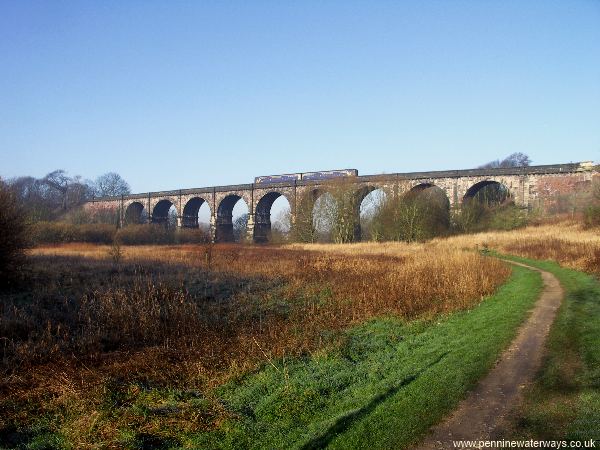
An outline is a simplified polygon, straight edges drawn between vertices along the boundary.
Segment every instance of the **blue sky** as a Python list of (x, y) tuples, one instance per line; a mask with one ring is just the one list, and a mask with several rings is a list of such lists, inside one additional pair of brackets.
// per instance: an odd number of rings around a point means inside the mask
[(301, 1), (188, 2), (124, 1), (33, 2), (0, 0), (0, 177), (24, 175), (41, 176), (57, 168), (92, 179), (110, 170), (120, 173), (137, 192), (251, 182), (256, 175), (355, 167), (362, 174), (469, 168), (520, 150), (538, 164), (600, 159), (600, 0), (538, 1)]

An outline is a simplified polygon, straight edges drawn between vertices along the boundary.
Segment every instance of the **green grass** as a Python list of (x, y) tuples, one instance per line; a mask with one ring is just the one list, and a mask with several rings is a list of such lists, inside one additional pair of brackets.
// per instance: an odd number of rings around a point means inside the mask
[(541, 370), (534, 385), (527, 391), (525, 403), (515, 426), (514, 434), (518, 436), (542, 439), (571, 440), (600, 439), (600, 281), (589, 275), (561, 267), (556, 263), (547, 261), (543, 262), (519, 258), (511, 258), (551, 272), (559, 279), (565, 291), (565, 299), (560, 308), (547, 343), (547, 353)]
[(347, 332), (344, 344), (337, 350), (309, 356), (301, 360), (274, 361), (256, 372), (221, 387), (214, 393), (230, 416), (215, 431), (180, 436), (181, 443), (188, 448), (369, 448), (403, 448), (418, 440), (429, 428), (455, 407), (465, 394), (492, 366), (501, 352), (514, 337), (518, 326), (524, 320), (539, 294), (542, 284), (539, 274), (516, 266), (509, 281), (492, 296), (473, 309), (426, 321), (405, 322), (395, 318), (382, 318), (368, 322)]

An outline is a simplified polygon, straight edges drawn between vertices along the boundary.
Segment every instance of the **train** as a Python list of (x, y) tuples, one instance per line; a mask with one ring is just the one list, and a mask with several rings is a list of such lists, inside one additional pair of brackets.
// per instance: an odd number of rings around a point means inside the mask
[(298, 181), (317, 181), (326, 180), (344, 177), (353, 177), (358, 176), (358, 170), (354, 169), (343, 169), (339, 170), (335, 170), (311, 172), (275, 175), (261, 176), (255, 177), (254, 184), (263, 184), (278, 183)]

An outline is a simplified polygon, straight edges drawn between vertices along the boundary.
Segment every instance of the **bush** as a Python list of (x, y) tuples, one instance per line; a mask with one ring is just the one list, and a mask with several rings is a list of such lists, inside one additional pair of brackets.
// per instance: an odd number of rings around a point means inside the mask
[(55, 244), (65, 242), (70, 242), (72, 239), (71, 230), (72, 232), (72, 226), (61, 222), (38, 222), (32, 225), (31, 232), (32, 241), (36, 244)]
[(86, 224), (73, 227), (76, 229), (75, 237), (80, 242), (85, 242), (103, 244), (111, 244), (117, 231), (116, 226), (107, 224)]
[(416, 241), (422, 241), (447, 234), (449, 226), (449, 211), (446, 202), (434, 192), (413, 192), (396, 199), (387, 199), (380, 205), (370, 221), (366, 234), (370, 235), (372, 240), (383, 241), (391, 240), (411, 242)]
[(590, 203), (588, 207), (584, 211), (584, 223), (586, 227), (595, 227), (600, 226), (600, 176), (596, 176), (592, 183), (591, 196)]
[(73, 242), (82, 242), (102, 244), (108, 244), (112, 243), (116, 230), (115, 226), (104, 224), (91, 224), (77, 225), (60, 222), (38, 222), (32, 226), (32, 241), (36, 244), (55, 244)]
[(115, 208), (103, 208), (87, 209), (82, 206), (80, 206), (69, 211), (60, 218), (60, 221), (76, 225), (89, 224), (107, 224), (115, 226), (119, 225), (119, 211)]
[(182, 244), (198, 244), (210, 242), (210, 236), (206, 231), (198, 228), (194, 229), (190, 228), (168, 228), (162, 225), (156, 224), (132, 224), (120, 229), (117, 233), (115, 237), (120, 243), (127, 245)]
[(177, 230), (175, 237), (176, 243), (181, 244), (201, 244), (206, 243), (210, 241), (210, 235), (205, 230), (198, 228), (182, 228)]
[(586, 227), (596, 227), (600, 226), (600, 205), (593, 205), (588, 207), (584, 211), (584, 223)]
[(527, 213), (512, 203), (500, 205), (487, 205), (476, 200), (472, 200), (462, 205), (461, 209), (453, 217), (455, 232), (462, 233), (480, 232), (490, 230), (510, 230), (522, 227), (528, 225), (528, 220)]
[(36, 244), (56, 244), (74, 242), (80, 242), (100, 244), (112, 244), (116, 239), (120, 244), (129, 245), (178, 244), (196, 244), (205, 243), (210, 240), (209, 234), (204, 230), (198, 229), (174, 229), (155, 224), (147, 224), (131, 225), (117, 230), (114, 225), (104, 224), (73, 224), (62, 222), (38, 222), (31, 226), (32, 241)]
[(176, 234), (174, 230), (158, 224), (132, 224), (118, 230), (115, 237), (120, 243), (127, 245), (140, 245), (163, 244), (176, 244)]
[(523, 227), (528, 224), (528, 219), (527, 212), (513, 204), (509, 204), (498, 207), (491, 213), (488, 224), (488, 228), (492, 230), (511, 230)]
[(18, 277), (19, 272), (25, 261), (24, 249), (28, 246), (27, 227), (24, 219), (25, 215), (24, 211), (20, 207), (15, 195), (4, 182), (0, 180), (0, 278), (8, 285)]

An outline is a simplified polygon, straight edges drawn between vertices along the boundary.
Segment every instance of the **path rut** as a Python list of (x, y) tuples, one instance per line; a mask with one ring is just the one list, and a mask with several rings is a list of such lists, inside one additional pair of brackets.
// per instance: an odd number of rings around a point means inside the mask
[(541, 273), (543, 280), (543, 290), (530, 316), (520, 328), (516, 337), (508, 349), (504, 351), (494, 368), (482, 379), (471, 393), (459, 405), (456, 410), (441, 423), (432, 428), (429, 435), (416, 448), (425, 450), (454, 448), (451, 441), (462, 440), (501, 440), (506, 418), (522, 399), (523, 388), (532, 381), (541, 364), (545, 341), (564, 295), (558, 279), (550, 273), (524, 264), (506, 261)]

